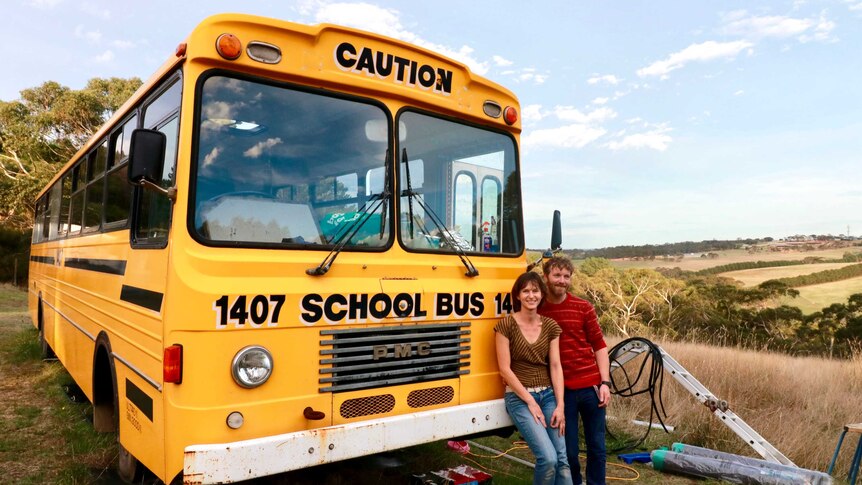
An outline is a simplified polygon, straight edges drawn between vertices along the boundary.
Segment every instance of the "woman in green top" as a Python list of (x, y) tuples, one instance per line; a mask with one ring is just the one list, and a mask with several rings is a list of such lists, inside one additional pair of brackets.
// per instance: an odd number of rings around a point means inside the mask
[(548, 291), (539, 273), (527, 272), (517, 278), (511, 291), (514, 313), (502, 319), (495, 327), (495, 342), (499, 371), (506, 384), (505, 402), (508, 413), (536, 458), (536, 464), (533, 483), (545, 485), (569, 485), (573, 483), (565, 447), (565, 425), (563, 393), (563, 377), (559, 351), (560, 326), (551, 319), (538, 315), (537, 310)]

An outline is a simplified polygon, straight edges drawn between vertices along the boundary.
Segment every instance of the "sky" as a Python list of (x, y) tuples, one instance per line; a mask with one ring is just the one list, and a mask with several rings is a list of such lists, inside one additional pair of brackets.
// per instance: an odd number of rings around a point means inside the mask
[(862, 0), (630, 1), (555, 1), (471, 0), (334, 2), (325, 0), (211, 1), (206, 2), (101, 0), (5, 0), (4, 5), (4, 55), (0, 89), (0, 101), (17, 100), (20, 91), (52, 80), (78, 90), (92, 77), (150, 77), (201, 20), (214, 13), (243, 12), (307, 24), (336, 23), (375, 32), (423, 46), (459, 60), (476, 72), (512, 90), (520, 99), (523, 124), (521, 158), (527, 247), (539, 249), (549, 246), (552, 212), (562, 211), (564, 249), (585, 248), (804, 234), (862, 234)]

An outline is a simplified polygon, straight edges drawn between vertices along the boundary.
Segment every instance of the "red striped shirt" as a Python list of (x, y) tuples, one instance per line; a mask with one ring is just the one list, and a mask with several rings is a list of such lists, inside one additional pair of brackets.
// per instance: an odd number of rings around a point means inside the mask
[(562, 330), (560, 338), (560, 357), (563, 370), (565, 387), (569, 389), (579, 389), (601, 384), (601, 376), (596, 361), (595, 352), (607, 346), (597, 321), (597, 317), (593, 306), (587, 301), (567, 293), (566, 299), (558, 304), (551, 303), (546, 299), (538, 310), (538, 314), (551, 318), (558, 323)]

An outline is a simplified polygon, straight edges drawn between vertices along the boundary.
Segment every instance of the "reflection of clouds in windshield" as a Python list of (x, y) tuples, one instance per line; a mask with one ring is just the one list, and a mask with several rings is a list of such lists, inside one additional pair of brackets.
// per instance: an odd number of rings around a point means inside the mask
[(236, 119), (232, 114), (234, 111), (233, 107), (228, 103), (224, 101), (213, 101), (215, 102), (206, 103), (203, 108), (204, 119)]
[(222, 151), (220, 147), (214, 147), (204, 158), (202, 165), (203, 168), (206, 169), (211, 167), (211, 165), (215, 163), (216, 159)]
[(262, 154), (265, 149), (268, 149), (282, 143), (281, 138), (270, 138), (266, 140), (258, 143), (252, 147), (248, 149), (243, 153), (245, 157), (252, 158), (258, 158)]
[(224, 89), (236, 95), (245, 95), (246, 87), (248, 83), (238, 79), (225, 77), (214, 77), (207, 80), (208, 87), (212, 86), (219, 89)]

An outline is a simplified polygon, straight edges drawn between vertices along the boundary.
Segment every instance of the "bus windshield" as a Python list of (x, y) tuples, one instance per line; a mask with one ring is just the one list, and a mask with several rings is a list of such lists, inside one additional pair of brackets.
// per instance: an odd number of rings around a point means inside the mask
[(194, 184), (193, 234), (205, 244), (256, 247), (329, 245), (346, 242), (345, 247), (381, 248), (389, 243), (388, 211), (392, 204), (385, 204), (385, 159), (390, 125), (385, 110), (373, 104), (248, 80), (215, 75), (203, 81), (197, 124), (198, 145)]
[(456, 251), (498, 254), (520, 254), (522, 249), (520, 193), (516, 168), (514, 139), (507, 135), (406, 110), (399, 116), (399, 206), (400, 238), (406, 248), (421, 251), (444, 252)]
[[(392, 130), (387, 111), (372, 103), (249, 80), (213, 75), (203, 81), (200, 97), (197, 162), (195, 170), (193, 213), (194, 236), (207, 245), (318, 248), (344, 243), (344, 248), (384, 248), (390, 243), (389, 211), (392, 207), (386, 163)], [(398, 154), (399, 237), (404, 248), (424, 252), (457, 252), (516, 255), (522, 253), (520, 192), (518, 184), (515, 141), (508, 135), (404, 109), (397, 124)]]

